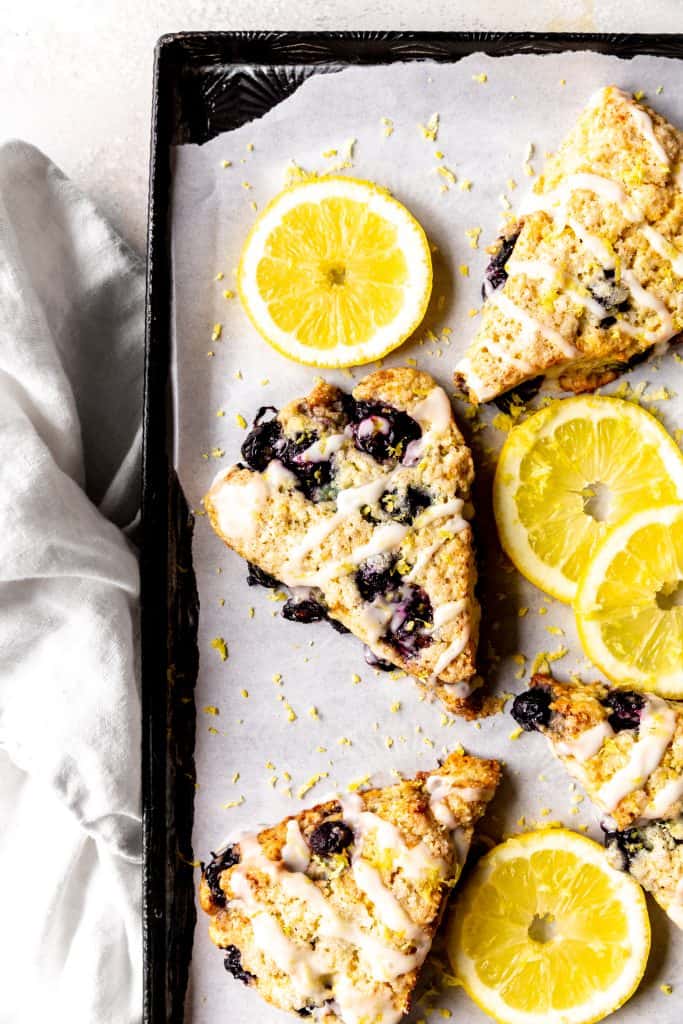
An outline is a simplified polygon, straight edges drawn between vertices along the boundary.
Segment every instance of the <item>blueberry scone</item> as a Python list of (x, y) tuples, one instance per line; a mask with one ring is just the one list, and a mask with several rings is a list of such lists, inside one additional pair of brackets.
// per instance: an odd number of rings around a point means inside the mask
[(337, 797), (255, 834), (243, 835), (220, 852), (203, 869), (199, 895), (202, 908), (211, 916), (209, 931), (212, 940), (224, 953), (226, 970), (277, 1007), (326, 1024), (393, 1024), (408, 1011), (413, 989), (439, 923), (449, 891), (459, 877), (475, 825), (496, 790), (500, 773), (498, 763), (454, 752), (439, 769), (385, 788)]
[(607, 845), (613, 865), (629, 871), (660, 904), (678, 926), (683, 928), (683, 704), (634, 691), (610, 688), (603, 684), (564, 684), (546, 676), (534, 676), (531, 689), (516, 697), (512, 710), (513, 717), (526, 731), (539, 730), (546, 736), (555, 755), (562, 760), (571, 775), (578, 780), (603, 814)]
[(283, 616), (304, 621), (326, 618), (365, 641), (370, 664), (403, 668), (436, 694), (456, 713), (471, 714), (470, 694), (473, 686), (479, 614), (474, 592), (476, 577), (469, 496), (473, 475), (472, 457), (454, 420), (448, 396), (427, 374), (408, 368), (383, 369), (363, 378), (350, 395), (320, 379), (306, 399), (296, 399), (281, 410), (261, 409), (242, 448), (243, 461), (219, 474), (204, 500), (211, 524), (223, 541), (251, 563), (251, 581), (291, 588), (292, 596), (283, 609)]
[(523, 382), (545, 375), (558, 379), (562, 389), (581, 392), (606, 384), (653, 346), (660, 348), (683, 328), (683, 134), (661, 117), (612, 85), (597, 91), (556, 153), (548, 159), (543, 172), (496, 251), (486, 273), (482, 318), (476, 337), (456, 369), (456, 383), (467, 391), (472, 402), (485, 402)]

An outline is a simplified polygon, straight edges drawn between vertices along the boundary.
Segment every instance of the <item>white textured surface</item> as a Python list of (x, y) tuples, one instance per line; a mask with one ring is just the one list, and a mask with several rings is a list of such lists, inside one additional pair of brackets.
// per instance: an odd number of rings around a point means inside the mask
[(679, 0), (546, 0), (467, 0), (407, 0), (316, 0), (166, 0), (162, 4), (153, 0), (5, 0), (0, 8), (0, 140), (18, 135), (40, 147), (97, 202), (118, 230), (138, 249), (144, 247), (146, 208), (149, 119), (154, 45), (160, 34), (185, 30), (293, 29), (302, 30), (500, 30), (640, 32), (672, 32), (681, 29)]

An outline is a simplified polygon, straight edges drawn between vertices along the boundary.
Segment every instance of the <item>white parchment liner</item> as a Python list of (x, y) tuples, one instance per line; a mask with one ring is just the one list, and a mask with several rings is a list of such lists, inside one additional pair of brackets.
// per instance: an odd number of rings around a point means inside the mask
[[(216, 472), (236, 459), (245, 434), (237, 415), (250, 422), (257, 408), (307, 393), (317, 371), (288, 362), (258, 338), (233, 294), (240, 248), (256, 213), (282, 186), (288, 160), (320, 173), (341, 162), (353, 138), (353, 166), (340, 171), (387, 186), (418, 217), (436, 248), (434, 301), (428, 324), (439, 340), (412, 341), (386, 361), (395, 365), (412, 358), (452, 393), (450, 373), (477, 325), (468, 312), (481, 306), (479, 290), (487, 253), (509, 202), (514, 208), (533, 181), (523, 169), (532, 143), (531, 167), (538, 173), (545, 151), (556, 147), (595, 88), (611, 83), (645, 94), (652, 106), (683, 126), (680, 62), (645, 56), (627, 61), (591, 53), (492, 58), (476, 55), (451, 66), (421, 63), (359, 68), (314, 77), (264, 117), (203, 145), (175, 149), (172, 222), (174, 300), (176, 465), (190, 505), (196, 509)], [(274, 821), (370, 773), (373, 783), (388, 783), (393, 769), (409, 774), (435, 765), (440, 754), (461, 742), (472, 753), (504, 759), (507, 778), (482, 828), (495, 837), (549, 820), (559, 820), (599, 838), (598, 818), (587, 803), (573, 804), (569, 778), (552, 760), (540, 736), (510, 737), (515, 724), (506, 712), (474, 724), (445, 718), (440, 705), (420, 702), (412, 680), (377, 674), (364, 664), (360, 643), (321, 624), (305, 627), (283, 621), (267, 590), (247, 588), (242, 561), (225, 549), (200, 516), (195, 530), (194, 561), (200, 596), (197, 763), (194, 856), (206, 858), (231, 831)], [(493, 453), (505, 438), (501, 431), (489, 425), (473, 438), (478, 470), (478, 526), (481, 561), (487, 575), (483, 593), (491, 687), (501, 692), (521, 690), (536, 652), (569, 649), (553, 667), (563, 677), (578, 668), (586, 680), (597, 675), (584, 661), (569, 611), (500, 565), (487, 502)], [(275, 1024), (286, 1019), (224, 973), (221, 954), (208, 942), (205, 916), (199, 912), (186, 1017), (194, 1024)], [(617, 1015), (621, 1023), (634, 1024), (648, 1013), (669, 1024), (680, 1016), (683, 938), (650, 900), (654, 939), (647, 976), (638, 993)], [(682, 388), (682, 367), (669, 352), (659, 366), (648, 363), (626, 377), (633, 387), (647, 380), (649, 393)], [(448, 988), (430, 1002), (450, 1009), (461, 1024), (486, 1020), (459, 988)], [(656, 402), (670, 430), (682, 425), (680, 399)], [(438, 139), (432, 143), (417, 129), (436, 111), (440, 116)], [(321, 771), (329, 773), (300, 801), (299, 788)], [(226, 639), (230, 657), (224, 662), (210, 641), (218, 636)], [(349, 389), (351, 376), (340, 371), (327, 376)], [(479, 247), (471, 248), (467, 230), (481, 227)], [(458, 421), (467, 427), (465, 406), (455, 403)], [(516, 654), (527, 654), (523, 680)], [(674, 984), (674, 996), (663, 995), (660, 984)], [(493, 405), (481, 418), (488, 423), (498, 411)], [(212, 340), (212, 328), (221, 323), (221, 339)], [(454, 185), (439, 165), (456, 174)], [(410, 1020), (425, 1015), (418, 1004)], [(394, 124), (387, 136), (384, 117)]]

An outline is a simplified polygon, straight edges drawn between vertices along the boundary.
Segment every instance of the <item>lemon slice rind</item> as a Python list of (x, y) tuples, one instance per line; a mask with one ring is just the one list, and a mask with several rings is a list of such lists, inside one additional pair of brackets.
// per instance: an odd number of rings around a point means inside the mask
[[(289, 186), (271, 201), (255, 222), (244, 245), (238, 269), (238, 289), (243, 306), (251, 322), (262, 337), (282, 354), (301, 363), (326, 368), (337, 368), (368, 363), (378, 359), (397, 347), (413, 333), (424, 317), (431, 293), (432, 267), (430, 247), (423, 228), (402, 204), (374, 183), (340, 176), (328, 176), (299, 182)], [(293, 333), (283, 330), (275, 321), (257, 285), (257, 269), (273, 232), (281, 223), (284, 216), (301, 203), (319, 203), (325, 199), (346, 199), (366, 204), (369, 212), (376, 214), (397, 229), (397, 247), (408, 257), (409, 278), (403, 287), (404, 295), (401, 309), (391, 322), (378, 326), (370, 340), (355, 345), (343, 344), (330, 348), (316, 348), (301, 343)]]
[[(645, 899), (641, 889), (632, 877), (611, 867), (607, 861), (602, 847), (592, 840), (566, 829), (545, 829), (514, 837), (497, 846), (482, 858), (459, 895), (449, 927), (448, 948), (453, 970), (470, 997), (484, 1012), (503, 1024), (594, 1024), (619, 1008), (633, 995), (643, 976), (647, 963), (651, 939), (650, 926)], [(556, 1010), (545, 1007), (539, 1012), (520, 1010), (507, 1003), (496, 990), (482, 982), (474, 961), (464, 952), (462, 940), (463, 926), (475, 903), (477, 894), (502, 864), (519, 857), (529, 857), (544, 851), (565, 851), (573, 854), (584, 863), (598, 868), (609, 880), (616, 899), (625, 912), (628, 930), (629, 955), (624, 968), (612, 984), (605, 988), (597, 985), (593, 997), (577, 1005)], [(557, 891), (558, 908), (566, 900), (566, 890)]]

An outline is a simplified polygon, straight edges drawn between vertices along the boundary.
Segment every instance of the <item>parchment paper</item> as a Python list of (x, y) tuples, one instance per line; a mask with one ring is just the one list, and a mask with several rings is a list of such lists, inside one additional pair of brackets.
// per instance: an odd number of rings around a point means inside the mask
[[(351, 166), (340, 171), (386, 185), (418, 217), (436, 248), (434, 298), (425, 330), (386, 361), (397, 365), (412, 357), (452, 394), (451, 370), (474, 332), (487, 245), (494, 241), (508, 203), (515, 207), (534, 180), (524, 172), (525, 161), (537, 173), (596, 87), (611, 83), (644, 94), (673, 123), (683, 124), (680, 62), (643, 56), (629, 61), (585, 52), (491, 59), (477, 54), (451, 66), (426, 63), (357, 68), (311, 78), (292, 96), (259, 120), (201, 146), (188, 145), (175, 149), (172, 223), (175, 333), (176, 466), (189, 501), (196, 511), (216, 472), (236, 459), (245, 432), (237, 417), (250, 421), (258, 407), (306, 394), (317, 372), (282, 358), (255, 334), (237, 300), (234, 271), (247, 232), (259, 209), (282, 187), (287, 162), (321, 172), (343, 162), (353, 139)], [(495, 838), (556, 819), (599, 838), (598, 817), (586, 801), (573, 803), (576, 790), (537, 734), (512, 740), (515, 723), (506, 712), (472, 724), (450, 718), (437, 703), (420, 702), (413, 681), (375, 672), (364, 663), (361, 643), (322, 624), (306, 627), (280, 620), (271, 592), (246, 586), (244, 564), (216, 539), (206, 519), (199, 517), (195, 531), (194, 560), (200, 596), (197, 762), (194, 856), (207, 859), (230, 832), (277, 820), (364, 776), (379, 784), (390, 783), (394, 769), (409, 774), (435, 765), (439, 756), (461, 742), (471, 753), (505, 760), (505, 781), (482, 828)], [(490, 517), (488, 492), (494, 457), (506, 434), (490, 425), (481, 430), (467, 418), (467, 407), (456, 402), (456, 415), (473, 443), (478, 470), (477, 515), (484, 615), (481, 656), (492, 690), (516, 692), (524, 688), (534, 656), (540, 651), (569, 651), (552, 665), (561, 678), (578, 669), (585, 680), (598, 676), (583, 658), (569, 609), (547, 598), (501, 561)], [(221, 955), (207, 939), (207, 920), (199, 911), (187, 1012), (192, 1023), (274, 1024), (286, 1018), (224, 974)], [(668, 1024), (681, 1017), (683, 937), (650, 900), (654, 939), (647, 975), (636, 996), (618, 1014), (621, 1024), (634, 1024), (646, 1013)], [(666, 385), (672, 393), (682, 389), (681, 367), (670, 352), (657, 364), (648, 363), (626, 377), (632, 388), (648, 381), (644, 399)], [(430, 1005), (449, 1009), (462, 1024), (486, 1019), (460, 989), (450, 988), (418, 1004), (410, 1020), (421, 1018)], [(656, 403), (670, 429), (683, 425), (679, 398)], [(373, 366), (328, 376), (348, 388)], [(438, 139), (429, 142), (418, 128), (439, 113)], [(300, 801), (296, 792), (318, 773), (327, 773)], [(211, 643), (217, 636), (228, 643), (227, 661)], [(467, 230), (482, 228), (478, 248), (472, 248)], [(487, 424), (499, 411), (492, 405), (480, 418)], [(662, 983), (675, 985), (671, 997), (660, 992)], [(213, 325), (222, 324), (220, 339), (212, 340)]]

